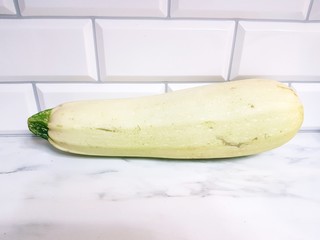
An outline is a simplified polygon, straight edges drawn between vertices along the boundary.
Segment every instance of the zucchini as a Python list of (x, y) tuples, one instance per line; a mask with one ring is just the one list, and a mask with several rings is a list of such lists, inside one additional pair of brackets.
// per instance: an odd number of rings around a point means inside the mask
[(260, 153), (280, 146), (289, 141), (301, 127), (303, 120), (303, 107), (297, 95), (293, 89), (279, 82), (273, 80), (249, 79), (212, 84), (158, 95), (134, 98), (81, 101), (65, 103), (54, 108), (37, 113), (28, 119), (29, 130), (36, 135), (46, 139), (55, 147), (66, 152), (88, 155), (112, 156), (147, 157), (185, 159), (221, 158), (242, 156)]

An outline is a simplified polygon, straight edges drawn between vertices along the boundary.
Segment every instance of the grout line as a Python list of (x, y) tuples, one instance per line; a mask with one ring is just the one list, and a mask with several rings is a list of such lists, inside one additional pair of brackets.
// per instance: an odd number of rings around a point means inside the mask
[(175, 21), (184, 20), (189, 20), (200, 21), (204, 20), (209, 21), (243, 21), (262, 22), (284, 22), (301, 23), (310, 22), (310, 23), (314, 22), (319, 23), (320, 21), (320, 20), (310, 20), (308, 21), (304, 19), (266, 19), (248, 18), (211, 18), (207, 17), (203, 18), (199, 17), (180, 17), (178, 18), (172, 18), (169, 20), (177, 20)]
[(167, 10), (167, 18), (171, 20), (171, 0), (167, 0), (167, 5), (168, 3)]
[[(192, 80), (188, 81), (177, 80), (167, 81), (155, 81), (157, 80), (152, 81), (144, 80), (146, 81), (141, 80), (141, 81), (136, 80), (118, 81), (113, 80), (109, 80), (107, 81), (102, 81), (100, 82), (96, 81), (92, 82), (76, 81), (39, 81), (41, 82), (33, 81), (19, 81), (13, 82), (5, 81), (1, 82), (0, 80), (0, 85), (3, 84), (19, 84), (23, 83), (40, 84), (136, 84), (134, 83), (141, 84), (151, 84), (180, 83), (214, 83), (225, 82), (225, 80), (204, 80), (196, 81)], [(297, 82), (300, 83), (306, 83), (308, 82), (302, 81)], [(320, 81), (318, 82), (313, 81), (310, 83), (320, 83)]]
[[(79, 16), (55, 15), (49, 16), (51, 15), (43, 16), (22, 16), (19, 7), (16, 15), (11, 15), (3, 14), (5, 15), (0, 15), (0, 19), (102, 19), (125, 20), (149, 20), (151, 21), (166, 20), (170, 19), (172, 21), (185, 21), (183, 20), (192, 21), (241, 21), (264, 22), (282, 22), (303, 23), (307, 22), (310, 23), (320, 23), (320, 20), (296, 19), (268, 19), (246, 18), (217, 18), (211, 17), (213, 18), (207, 17), (202, 18), (200, 17), (159, 17), (137, 16), (139, 17), (133, 16)], [(171, 8), (168, 7), (168, 12)], [(170, 2), (172, 0), (167, 0)]]
[[(176, 83), (214, 83), (225, 82), (225, 80), (213, 80), (215, 81), (210, 80), (192, 81), (193, 80), (187, 81), (178, 81), (180, 80), (172, 81), (149, 81), (145, 80), (145, 81), (141, 80), (141, 81), (134, 80), (120, 81), (113, 80), (109, 80), (107, 81), (100, 81), (102, 82), (94, 81), (0, 81), (0, 85), (3, 84), (28, 84), (26, 83), (33, 84), (135, 84), (133, 83), (142, 84), (160, 84), (158, 83), (164, 84), (169, 83), (167, 84)], [(316, 81), (306, 80), (307, 81), (302, 80), (298, 81), (290, 80), (283, 80), (283, 82), (286, 82), (294, 84), (295, 83), (311, 83), (319, 84), (320, 80)], [(280, 81), (282, 81), (281, 78)]]
[(169, 83), (167, 82), (163, 83), (165, 84), (165, 93), (168, 93), (169, 91)]
[(37, 88), (35, 83), (32, 83), (32, 86), (35, 100), (38, 112), (41, 111), (40, 102), (38, 93)]
[(29, 133), (25, 132), (27, 133), (0, 133), (0, 137), (38, 137), (34, 135), (35, 134)]
[(14, 15), (18, 18), (21, 18), (22, 17), (20, 8), (18, 0), (13, 0), (14, 5), (16, 10), (16, 15)]
[(310, 16), (314, 1), (315, 0), (311, 0), (309, 4), (306, 16), (306, 21), (309, 21)]
[(94, 16), (90, 15), (84, 16), (78, 16), (58, 15), (53, 15), (39, 16), (33, 15), (35, 16), (29, 16), (25, 15), (25, 16), (4, 14), (2, 15), (0, 15), (0, 19), (3, 18), (15, 18), (34, 19), (94, 19), (100, 19), (129, 20), (165, 20), (166, 18), (167, 17), (147, 16), (121, 16)]
[(96, 64), (97, 78), (97, 82), (100, 83), (101, 83), (101, 76), (100, 67), (99, 56), (98, 49), (97, 36), (96, 27), (95, 18), (91, 18), (92, 23), (93, 35), (94, 46), (95, 56)]
[(235, 48), (237, 37), (239, 22), (240, 21), (236, 21), (235, 24), (233, 35), (232, 45), (231, 48), (231, 52), (229, 58), (229, 66), (228, 68), (227, 79), (225, 80), (230, 81), (231, 74), (233, 63), (234, 58)]
[(318, 128), (314, 128), (316, 129), (301, 129), (297, 132), (302, 133), (320, 133), (320, 129)]

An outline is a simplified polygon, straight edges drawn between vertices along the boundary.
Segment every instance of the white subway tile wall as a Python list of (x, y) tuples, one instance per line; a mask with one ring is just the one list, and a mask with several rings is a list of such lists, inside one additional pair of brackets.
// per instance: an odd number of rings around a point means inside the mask
[(244, 1), (234, 0), (171, 0), (172, 17), (201, 18), (234, 18), (257, 19), (280, 19), (303, 20), (306, 18), (310, 1), (311, 0), (248, 0)]
[(237, 39), (234, 52), (231, 75), (231, 79), (235, 79), (248, 78), (257, 76), (265, 78), (272, 78), (281, 80), (298, 81), (320, 81), (320, 23), (301, 23), (269, 22), (244, 22), (240, 21), (237, 33)]
[(309, 19), (312, 20), (320, 20), (320, 0), (314, 0), (313, 5), (312, 3), (312, 8), (311, 10)]
[(0, 14), (6, 14), (10, 15), (12, 14), (16, 14), (15, 6), (14, 5), (14, 1), (12, 0), (0, 0)]
[(41, 0), (43, 1), (35, 0), (19, 0), (19, 2), (22, 16), (93, 16), (138, 17), (166, 17), (167, 13), (167, 0), (137, 0), (133, 1), (129, 0), (84, 0), (79, 1), (75, 0)]
[(0, 109), (4, 115), (0, 119), (0, 134), (29, 134), (27, 127), (27, 118), (35, 112), (58, 105), (64, 102), (84, 99), (133, 97), (157, 94), (207, 84), (249, 78), (271, 78), (287, 83), (295, 88), (304, 105), (305, 111), (305, 121), (301, 129), (311, 131), (320, 131), (320, 112), (317, 105), (320, 100), (320, 0), (268, 0), (254, 1), (218, 0), (121, 0), (117, 1), (105, 0), (0, 0)]
[(0, 81), (46, 81), (50, 80), (57, 81), (80, 81), (87, 80), (95, 81), (97, 78), (96, 57), (95, 59), (92, 25), (91, 20), (87, 19), (0, 19), (0, 56)]
[(191, 88), (203, 86), (210, 84), (213, 84), (211, 83), (202, 83), (198, 82), (200, 83), (172, 83), (168, 84), (168, 92), (172, 92), (174, 91), (186, 89)]
[[(198, 82), (200, 83), (169, 83), (168, 86), (168, 92), (170, 92), (180, 90), (191, 88), (203, 86), (210, 84), (214, 84), (212, 83), (202, 83)], [(289, 84), (282, 82), (283, 83), (287, 85), (288, 87), (289, 85)]]
[(116, 84), (117, 83), (95, 84), (37, 84), (37, 91), (39, 98), (40, 105), (40, 109), (43, 110), (55, 107), (63, 103), (72, 101), (83, 100), (105, 99), (124, 98), (130, 98), (143, 96), (160, 94), (165, 93), (165, 84), (157, 83), (152, 84), (134, 83), (130, 84), (126, 83), (122, 83)]
[(102, 81), (122, 81), (155, 81), (178, 81), (225, 80), (227, 77), (234, 30), (234, 22), (228, 21), (197, 21), (137, 20), (112, 20), (98, 19), (96, 23), (98, 52), (100, 63), (100, 75)]
[(320, 83), (295, 83), (291, 85), (297, 92), (304, 106), (305, 117), (303, 125), (304, 130), (305, 129), (311, 130), (315, 130), (319, 129), (320, 117), (320, 110), (319, 106), (320, 100)]
[(34, 95), (33, 88), (31, 84), (0, 84), (0, 104), (1, 114), (0, 129), (0, 133), (8, 134), (12, 134), (27, 133), (28, 131), (27, 122), (27, 118), (31, 115), (37, 113), (37, 107)]

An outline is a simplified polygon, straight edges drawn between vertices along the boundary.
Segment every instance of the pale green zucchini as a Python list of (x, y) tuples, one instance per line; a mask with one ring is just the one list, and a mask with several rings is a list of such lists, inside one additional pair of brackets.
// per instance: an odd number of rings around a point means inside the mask
[(56, 148), (69, 152), (88, 155), (175, 158), (191, 159), (235, 157), (260, 153), (278, 147), (287, 142), (295, 135), (300, 128), (303, 121), (303, 106), (294, 90), (282, 83), (272, 80), (251, 79), (212, 84), (158, 95), (126, 99), (116, 99), (70, 102), (31, 116), (28, 120), (29, 129), (35, 134), (48, 140)]

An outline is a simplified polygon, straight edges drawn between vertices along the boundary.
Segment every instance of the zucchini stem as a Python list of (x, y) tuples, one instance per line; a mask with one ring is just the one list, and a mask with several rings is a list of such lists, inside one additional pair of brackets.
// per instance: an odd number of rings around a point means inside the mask
[(48, 135), (48, 125), (49, 119), (51, 112), (52, 109), (48, 109), (35, 114), (28, 118), (28, 127), (31, 132), (37, 136), (41, 137), (47, 140), (48, 140), (49, 136)]

